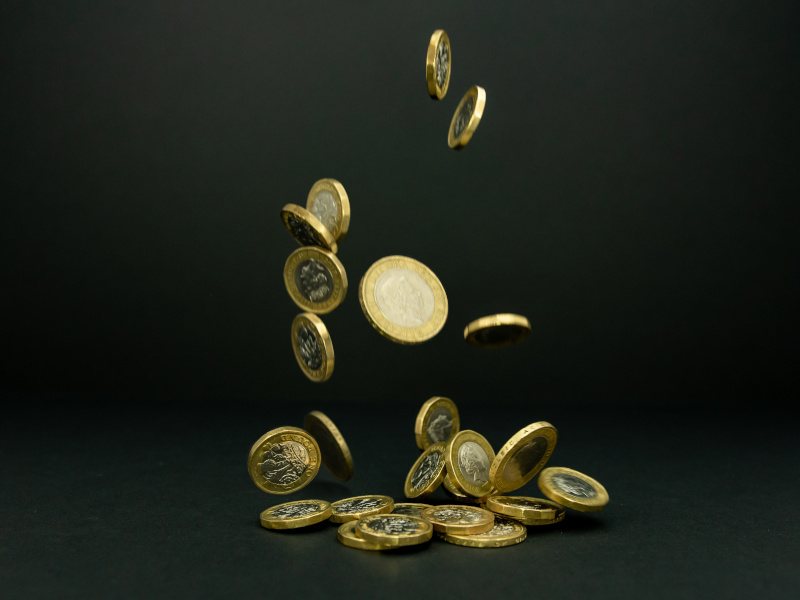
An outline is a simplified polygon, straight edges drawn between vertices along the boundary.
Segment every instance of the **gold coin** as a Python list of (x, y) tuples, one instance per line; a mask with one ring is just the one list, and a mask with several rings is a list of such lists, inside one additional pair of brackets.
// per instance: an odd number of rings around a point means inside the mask
[(434, 443), (442, 442), (447, 443), (453, 435), (459, 431), (460, 425), (459, 412), (454, 402), (448, 398), (435, 396), (427, 400), (420, 409), (416, 418), (414, 431), (417, 447), (423, 450)]
[(530, 424), (519, 431), (510, 438), (497, 454), (490, 467), (489, 476), (498, 492), (503, 493), (519, 489), (534, 477), (545, 465), (555, 448), (557, 439), (557, 430), (551, 424), (543, 421)]
[(380, 544), (395, 548), (420, 544), (431, 540), (433, 529), (430, 522), (422, 518), (407, 515), (395, 514), (378, 514), (360, 518), (356, 525), (356, 531), (363, 539), (374, 544)]
[(318, 246), (335, 253), (339, 250), (334, 236), (322, 223), (319, 219), (306, 209), (295, 204), (285, 204), (281, 211), (282, 221), (289, 232), (301, 246)]
[(429, 504), (408, 502), (402, 503), (395, 503), (391, 514), (400, 514), (420, 517), (423, 510), (433, 507)]
[(361, 280), (359, 288), (359, 298), (362, 309), (368, 321), (381, 334), (392, 341), (403, 344), (417, 344), (428, 340), (439, 332), (447, 319), (448, 303), (445, 291), (440, 281), (428, 267), (414, 259), (403, 256), (389, 256), (378, 260), (369, 268)]
[(383, 544), (376, 544), (368, 541), (359, 536), (356, 530), (357, 520), (352, 520), (344, 523), (337, 529), (337, 538), (339, 542), (346, 546), (357, 549), (377, 551), (390, 549), (390, 547)]
[(456, 499), (463, 501), (470, 500), (474, 500), (474, 498), (466, 494), (453, 480), (449, 473), (446, 473), (442, 483), (447, 493)]
[(445, 470), (445, 453), (446, 447), (442, 442), (428, 447), (418, 458), (409, 471), (404, 484), (404, 492), (406, 497), (413, 498), (429, 494), (439, 487), (444, 476)]
[(475, 85), (468, 90), (459, 103), (453, 115), (448, 133), (448, 144), (450, 148), (459, 149), (467, 145), (472, 137), (479, 124), (483, 114), (486, 102), (486, 92), (482, 87)]
[(261, 526), (268, 529), (293, 529), (307, 526), (322, 522), (330, 517), (331, 513), (330, 503), (323, 500), (298, 500), (284, 503), (267, 508), (260, 515)]
[(303, 310), (318, 314), (325, 314), (331, 312), (341, 304), (346, 295), (348, 284), (346, 272), (341, 262), (333, 253), (318, 247), (300, 247), (290, 254), (285, 264), (283, 273), (286, 289), (293, 301)]
[(538, 485), (541, 491), (550, 499), (569, 508), (584, 512), (600, 511), (609, 503), (609, 496), (604, 486), (591, 477), (573, 469), (561, 467), (551, 467), (542, 471), (538, 480)]
[(432, 33), (428, 46), (426, 57), (426, 79), (428, 92), (431, 97), (441, 101), (446, 95), (449, 85), (452, 67), (452, 53), (450, 40), (448, 35), (444, 30), (438, 29)]
[(563, 506), (545, 499), (523, 496), (505, 496), (500, 495), (487, 498), (485, 508), (497, 514), (519, 520), (554, 522), (559, 516), (563, 517), (565, 511)]
[(323, 464), (338, 478), (345, 481), (351, 478), (354, 470), (352, 456), (347, 443), (337, 427), (326, 415), (319, 411), (312, 411), (305, 416), (304, 423), (304, 429), (310, 433), (320, 446)]
[(493, 488), (489, 472), (490, 466), (495, 458), (495, 454), (489, 442), (480, 434), (471, 430), (462, 430), (453, 436), (447, 446), (446, 457), (448, 474), (461, 490), (474, 497), (481, 497), (490, 493)]
[(544, 526), (558, 523), (564, 520), (567, 509), (563, 508), (550, 519), (524, 518), (513, 518), (517, 521), (526, 526)]
[(531, 333), (531, 326), (527, 318), (521, 315), (509, 313), (500, 313), (479, 318), (469, 323), (464, 330), (464, 339), (471, 345), (486, 347), (498, 347), (516, 344), (526, 338)]
[(494, 514), (482, 508), (460, 505), (441, 505), (424, 510), (421, 516), (429, 521), (437, 532), (469, 535), (486, 532), (492, 529), (494, 522)]
[(263, 434), (251, 447), (248, 457), (248, 472), (252, 480), (260, 490), (273, 494), (289, 494), (306, 486), (318, 473), (320, 462), (320, 451), (316, 441), (304, 430), (294, 427), (280, 427)]
[(520, 523), (513, 520), (502, 517), (495, 517), (494, 525), (492, 529), (484, 533), (468, 535), (450, 534), (440, 534), (441, 539), (447, 542), (458, 545), (479, 548), (494, 548), (510, 546), (523, 542), (527, 536), (527, 529)]
[(310, 212), (323, 224), (336, 240), (341, 240), (348, 232), (350, 220), (350, 205), (348, 196), (343, 185), (335, 179), (329, 178), (323, 178), (314, 183), (309, 192), (306, 205), (306, 209)]
[(311, 381), (318, 382), (327, 381), (333, 373), (334, 367), (334, 352), (332, 342), (326, 326), (320, 318), (311, 313), (301, 313), (294, 318), (291, 328), (291, 339), (293, 351), (298, 364), (303, 372)]
[(364, 495), (344, 499), (331, 503), (332, 513), (330, 521), (340, 523), (352, 520), (356, 520), (366, 516), (378, 514), (390, 513), (393, 509), (394, 503), (392, 498), (384, 495)]

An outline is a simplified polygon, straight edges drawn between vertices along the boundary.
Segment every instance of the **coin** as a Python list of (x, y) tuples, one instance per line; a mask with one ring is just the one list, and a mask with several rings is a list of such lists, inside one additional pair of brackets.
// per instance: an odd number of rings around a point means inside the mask
[(471, 430), (462, 430), (453, 436), (447, 446), (446, 457), (448, 474), (461, 490), (472, 496), (481, 497), (491, 492), (493, 487), (489, 472), (490, 467), (495, 457), (494, 451), (488, 441), (480, 434)]
[(382, 544), (376, 544), (368, 541), (359, 536), (356, 530), (357, 520), (352, 520), (344, 523), (337, 529), (337, 538), (339, 542), (346, 546), (363, 550), (371, 550), (376, 551), (389, 549), (392, 547)]
[(444, 325), (448, 312), (448, 303), (445, 291), (440, 281), (428, 267), (416, 260), (405, 256), (387, 256), (375, 262), (367, 271), (361, 280), (359, 288), (359, 298), (362, 309), (368, 321), (382, 335), (395, 342), (405, 344), (414, 344), (426, 341), (436, 335)]
[(407, 515), (393, 514), (378, 514), (360, 518), (356, 525), (356, 532), (366, 541), (376, 544), (383, 544), (394, 548), (420, 544), (428, 541), (432, 538), (433, 529), (430, 522), (422, 518)]
[(319, 411), (312, 411), (305, 416), (304, 423), (304, 429), (310, 433), (317, 442), (321, 450), (323, 464), (338, 478), (347, 481), (353, 476), (353, 462), (350, 450), (344, 438), (334, 423), (323, 413)]
[(281, 218), (289, 232), (301, 246), (318, 246), (335, 253), (339, 250), (334, 236), (322, 223), (319, 219), (306, 209), (295, 204), (285, 204), (281, 211)]
[(445, 453), (446, 447), (442, 442), (428, 447), (418, 458), (409, 471), (404, 484), (404, 492), (406, 497), (413, 498), (429, 494), (439, 487), (444, 476), (445, 466)]
[(290, 254), (285, 264), (283, 273), (285, 286), (292, 300), (301, 308), (306, 311), (319, 314), (329, 313), (339, 306), (346, 296), (348, 285), (346, 272), (341, 262), (333, 253), (318, 247), (309, 246), (299, 248)]
[(494, 525), (492, 529), (484, 533), (468, 535), (452, 534), (440, 534), (441, 539), (450, 543), (463, 546), (482, 548), (494, 548), (510, 546), (523, 542), (527, 536), (527, 530), (522, 524), (513, 520), (502, 517), (495, 517)]
[(492, 496), (486, 499), (485, 508), (495, 513), (521, 521), (531, 525), (538, 525), (555, 523), (563, 519), (565, 512), (564, 507), (551, 501), (538, 498), (523, 496)]
[(323, 224), (336, 240), (342, 239), (348, 232), (350, 220), (350, 205), (347, 193), (343, 185), (335, 179), (329, 178), (323, 178), (314, 183), (309, 192), (306, 205), (306, 209), (310, 212)]
[(301, 313), (294, 318), (291, 328), (291, 339), (293, 351), (298, 364), (303, 372), (311, 381), (318, 382), (327, 381), (333, 373), (334, 365), (334, 352), (332, 342), (326, 326), (320, 318), (311, 313)]
[(268, 508), (259, 514), (262, 527), (269, 529), (293, 529), (312, 525), (323, 521), (329, 518), (331, 514), (330, 502), (322, 500), (301, 500), (283, 503)]
[(400, 514), (420, 517), (423, 510), (433, 507), (431, 506), (433, 505), (421, 503), (406, 502), (404, 503), (395, 503), (391, 514)]
[(414, 431), (417, 448), (424, 449), (435, 443), (442, 442), (448, 442), (451, 437), (459, 431), (460, 425), (459, 412), (454, 402), (448, 398), (435, 396), (427, 400), (420, 409), (416, 418)]
[(498, 492), (503, 493), (519, 489), (534, 477), (545, 465), (555, 448), (557, 437), (557, 430), (551, 424), (540, 420), (525, 427), (512, 436), (503, 446), (497, 454), (490, 467), (489, 476)]
[(461, 534), (467, 535), (486, 532), (492, 529), (494, 522), (494, 514), (482, 508), (460, 505), (439, 505), (423, 511), (422, 516), (429, 521), (437, 532)]
[(609, 503), (609, 496), (604, 486), (591, 477), (573, 469), (561, 467), (551, 467), (542, 471), (538, 480), (538, 485), (541, 491), (550, 499), (569, 508), (584, 512), (590, 512), (602, 510)]
[(448, 35), (444, 30), (438, 29), (433, 32), (428, 45), (426, 57), (426, 79), (428, 92), (431, 97), (441, 101), (446, 95), (449, 85), (452, 66), (452, 53), (450, 40)]
[(479, 124), (483, 114), (486, 102), (486, 92), (482, 87), (475, 85), (468, 90), (459, 103), (453, 115), (448, 133), (448, 144), (450, 148), (459, 149), (467, 145), (472, 137)]
[(443, 479), (443, 486), (448, 494), (457, 499), (462, 501), (475, 499), (471, 496), (467, 495), (453, 480), (449, 473), (446, 473)]
[(390, 513), (393, 509), (394, 503), (392, 498), (382, 495), (364, 495), (344, 499), (331, 503), (332, 510), (331, 521), (340, 523), (376, 514)]
[(500, 313), (479, 318), (469, 323), (464, 330), (464, 339), (471, 345), (486, 347), (498, 347), (516, 344), (526, 338), (531, 333), (531, 327), (527, 318), (521, 315), (509, 313)]
[(306, 486), (318, 473), (320, 461), (320, 451), (315, 439), (303, 430), (295, 427), (280, 427), (263, 434), (251, 447), (248, 457), (248, 472), (255, 485), (264, 492), (275, 494), (289, 494)]

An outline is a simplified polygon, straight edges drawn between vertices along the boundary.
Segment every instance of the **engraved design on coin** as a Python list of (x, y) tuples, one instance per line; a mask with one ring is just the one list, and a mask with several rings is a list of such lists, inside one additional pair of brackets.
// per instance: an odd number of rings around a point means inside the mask
[(330, 297), (333, 291), (333, 277), (328, 268), (321, 262), (315, 259), (311, 258), (300, 263), (295, 270), (295, 282), (299, 290), (304, 297), (309, 300), (316, 303), (325, 301)]
[(453, 426), (453, 421), (451, 413), (442, 407), (432, 412), (426, 431), (429, 438), (434, 443), (447, 441), (451, 437)]
[(393, 510), (393, 514), (397, 514), (411, 516), (420, 516), (422, 511), (425, 507), (395, 505)]
[(320, 505), (312, 502), (310, 503), (305, 503), (281, 506), (276, 509), (269, 511), (269, 515), (276, 518), (285, 519), (300, 517), (318, 512), (320, 511)]
[(457, 139), (465, 129), (470, 120), (475, 107), (475, 101), (473, 97), (469, 97), (465, 102), (458, 114), (454, 127), (454, 135)]
[(337, 503), (334, 507), (335, 513), (350, 513), (359, 512), (382, 506), (385, 504), (384, 500), (375, 498), (363, 498), (345, 501), (341, 503)]
[(593, 498), (597, 496), (596, 489), (587, 482), (573, 475), (564, 473), (559, 473), (552, 476), (552, 482), (561, 490), (573, 496), (585, 498)]
[(458, 462), (461, 472), (465, 475), (475, 484), (479, 486), (486, 484), (489, 480), (489, 459), (484, 449), (478, 444), (471, 441), (466, 441), (458, 448)]
[(310, 210), (331, 232), (335, 231), (338, 221), (338, 204), (334, 195), (330, 190), (320, 190), (314, 197), (310, 204)]
[(411, 534), (416, 532), (419, 528), (419, 524), (412, 520), (403, 518), (383, 517), (371, 519), (365, 525), (373, 530), (389, 534), (397, 535), (404, 534)]
[(315, 371), (321, 368), (323, 360), (322, 353), (315, 330), (307, 324), (303, 324), (298, 327), (297, 334), (297, 340), (299, 352), (305, 364), (310, 370)]
[(489, 531), (481, 535), (490, 536), (502, 536), (513, 533), (517, 530), (517, 525), (513, 521), (501, 518), (496, 516), (495, 518), (494, 527)]
[(438, 88), (443, 88), (447, 79), (447, 74), (449, 69), (450, 57), (450, 52), (449, 45), (444, 40), (440, 40), (437, 46), (436, 55), (436, 77)]
[(309, 225), (292, 214), (287, 215), (287, 223), (293, 236), (304, 245), (309, 246), (324, 246), (323, 242), (315, 231)]
[(477, 512), (462, 509), (444, 508), (432, 512), (432, 517), (439, 521), (451, 523), (475, 523), (483, 520), (483, 515)]
[(553, 509), (553, 507), (537, 502), (532, 501), (524, 498), (515, 498), (507, 497), (502, 500), (502, 504), (514, 506), (528, 507), (534, 509), (538, 510), (549, 509)]
[(435, 478), (436, 472), (436, 467), (440, 465), (442, 460), (443, 454), (439, 451), (432, 451), (429, 455), (425, 457), (419, 467), (412, 476), (411, 485), (413, 489), (417, 490), (425, 487)]
[(400, 268), (390, 268), (380, 275), (375, 285), (374, 292), (375, 300), (380, 310), (389, 321), (398, 326), (411, 328), (420, 326), (427, 322), (433, 315), (435, 302), (433, 291), (419, 274), (409, 270)]
[(516, 452), (504, 471), (504, 475), (510, 478), (523, 476), (531, 471), (540, 461), (547, 451), (548, 445), (548, 440), (544, 437), (537, 437), (532, 440), (523, 446)]
[(299, 479), (308, 467), (309, 457), (307, 450), (302, 444), (291, 441), (287, 441), (275, 444), (264, 454), (263, 461), (258, 464), (266, 480), (273, 484), (280, 485), (290, 485)]

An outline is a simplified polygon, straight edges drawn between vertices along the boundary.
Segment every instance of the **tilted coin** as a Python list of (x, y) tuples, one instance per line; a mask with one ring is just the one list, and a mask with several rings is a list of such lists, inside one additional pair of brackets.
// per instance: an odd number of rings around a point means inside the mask
[(557, 430), (549, 422), (541, 421), (526, 426), (511, 437), (498, 452), (490, 468), (489, 475), (498, 492), (503, 493), (519, 489), (529, 481), (544, 467), (554, 450), (557, 442)]
[(344, 545), (353, 548), (364, 550), (378, 551), (392, 548), (384, 544), (378, 544), (369, 542), (361, 537), (356, 530), (357, 520), (351, 520), (340, 525), (337, 531), (337, 540)]
[(332, 510), (331, 521), (340, 523), (376, 514), (390, 513), (393, 509), (394, 503), (392, 498), (384, 495), (364, 495), (344, 499), (331, 503)]
[(248, 472), (255, 485), (264, 492), (275, 494), (289, 494), (306, 486), (318, 473), (320, 462), (320, 451), (315, 439), (303, 430), (295, 427), (280, 427), (263, 434), (251, 447), (248, 457)]
[(426, 79), (428, 92), (431, 97), (441, 101), (446, 95), (449, 85), (452, 66), (452, 53), (450, 40), (448, 35), (444, 30), (438, 29), (432, 35), (429, 42), (426, 57)]
[(420, 544), (428, 541), (432, 538), (433, 529), (430, 522), (422, 518), (407, 515), (393, 514), (379, 514), (363, 517), (357, 521), (356, 530), (359, 535), (369, 542), (377, 544), (384, 544), (394, 548)]
[(551, 467), (542, 471), (538, 480), (538, 485), (541, 491), (550, 499), (569, 508), (584, 512), (590, 512), (602, 510), (609, 503), (609, 496), (604, 486), (595, 479), (576, 470), (563, 467)]
[(414, 430), (417, 447), (423, 450), (434, 443), (447, 442), (460, 428), (460, 419), (457, 407), (453, 401), (448, 398), (435, 396), (428, 399), (421, 407), (416, 418)]
[(445, 474), (445, 453), (446, 447), (442, 442), (428, 447), (418, 458), (411, 468), (405, 480), (404, 491), (406, 497), (413, 498), (429, 494), (439, 487)]
[(494, 522), (494, 514), (482, 508), (460, 505), (439, 505), (423, 511), (422, 516), (429, 521), (437, 532), (463, 534), (467, 535), (486, 532), (492, 529)]
[(509, 313), (500, 313), (479, 318), (469, 323), (464, 329), (464, 338), (469, 344), (484, 347), (498, 347), (516, 344), (526, 338), (531, 333), (531, 325), (527, 318), (521, 315)]
[(339, 430), (330, 418), (320, 411), (312, 411), (305, 416), (304, 423), (304, 429), (310, 433), (317, 442), (321, 450), (323, 464), (338, 478), (347, 481), (353, 476), (353, 459), (347, 443)]
[(290, 254), (285, 264), (283, 273), (285, 286), (289, 295), (297, 306), (308, 312), (323, 314), (331, 312), (341, 304), (347, 294), (348, 284), (346, 272), (340, 260), (332, 253), (317, 246), (300, 247)]
[(499, 496), (487, 497), (485, 508), (497, 514), (535, 524), (549, 524), (559, 521), (563, 518), (565, 511), (563, 506), (545, 499), (523, 496)]
[(309, 192), (306, 205), (306, 209), (314, 215), (328, 230), (336, 240), (341, 240), (348, 232), (350, 220), (350, 205), (348, 196), (343, 185), (335, 179), (329, 178), (323, 178), (314, 183)]
[(361, 280), (359, 288), (359, 300), (366, 318), (375, 329), (385, 337), (397, 343), (408, 344), (422, 343), (435, 336), (445, 324), (448, 312), (448, 300), (441, 282), (429, 268), (415, 259), (403, 256), (389, 256), (378, 260), (369, 268)]
[(266, 509), (260, 514), (260, 522), (263, 527), (269, 529), (293, 529), (307, 526), (322, 522), (330, 517), (331, 513), (330, 503), (323, 500), (300, 500), (283, 503)]
[(328, 380), (333, 373), (334, 365), (334, 352), (331, 338), (325, 325), (321, 319), (312, 313), (301, 313), (294, 318), (291, 328), (291, 341), (294, 354), (299, 366), (308, 379), (315, 382), (323, 382)]
[(523, 542), (527, 536), (527, 529), (520, 523), (513, 520), (502, 517), (495, 517), (494, 525), (492, 529), (484, 533), (468, 535), (452, 534), (439, 534), (443, 540), (453, 544), (470, 547), (481, 548), (494, 548), (510, 546)]
[(391, 514), (400, 514), (420, 517), (423, 510), (433, 507), (429, 504), (408, 502), (402, 503), (395, 503)]
[(495, 457), (494, 451), (488, 441), (480, 434), (471, 430), (462, 430), (453, 436), (447, 446), (446, 458), (448, 474), (461, 490), (472, 496), (479, 497), (485, 496), (492, 491), (493, 487), (489, 472), (492, 463)]
[(339, 250), (334, 236), (319, 219), (306, 209), (298, 205), (289, 203), (285, 205), (281, 211), (282, 221), (289, 232), (301, 246), (318, 246), (335, 253)]
[(448, 145), (454, 149), (460, 149), (468, 144), (479, 124), (483, 114), (486, 102), (486, 92), (482, 87), (475, 85), (470, 88), (462, 98), (457, 107), (452, 118), (448, 134)]
[(453, 499), (459, 502), (466, 502), (474, 504), (481, 504), (482, 498), (475, 497), (467, 494), (454, 482), (450, 475), (446, 473), (444, 478), (442, 484), (447, 494)]
[(562, 507), (560, 511), (555, 514), (552, 518), (541, 519), (535, 518), (513, 518), (517, 521), (526, 526), (543, 526), (557, 524), (564, 520), (566, 513), (566, 509)]

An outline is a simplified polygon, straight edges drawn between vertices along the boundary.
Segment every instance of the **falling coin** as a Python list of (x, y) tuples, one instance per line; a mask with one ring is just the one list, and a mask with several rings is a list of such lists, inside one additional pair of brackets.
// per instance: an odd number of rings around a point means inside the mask
[(569, 508), (584, 512), (600, 511), (609, 503), (609, 496), (604, 486), (591, 477), (573, 469), (561, 467), (551, 467), (542, 471), (538, 480), (538, 485), (541, 491), (550, 499)]
[(492, 496), (487, 499), (485, 508), (493, 512), (522, 522), (527, 525), (541, 525), (552, 524), (563, 520), (565, 513), (564, 507), (548, 500), (523, 496)]
[(450, 148), (459, 149), (467, 145), (472, 137), (479, 124), (483, 114), (486, 102), (486, 92), (482, 87), (475, 85), (468, 90), (459, 103), (453, 115), (448, 133), (448, 144)]
[(404, 503), (395, 503), (391, 514), (400, 514), (413, 516), (421, 518), (422, 511), (433, 506), (433, 505), (421, 503), (406, 502)]
[(351, 453), (345, 440), (333, 421), (320, 411), (312, 411), (305, 416), (304, 423), (304, 429), (310, 433), (317, 442), (321, 450), (323, 464), (338, 478), (347, 481), (353, 476), (353, 462)]
[(437, 29), (432, 35), (429, 42), (426, 57), (426, 75), (427, 89), (430, 96), (437, 100), (442, 100), (446, 95), (449, 85), (452, 66), (452, 53), (450, 40), (448, 35), (443, 29)]
[(322, 500), (300, 500), (288, 502), (267, 508), (260, 515), (260, 522), (263, 527), (269, 529), (294, 529), (319, 523), (329, 518), (331, 514), (331, 507), (329, 502)]
[(260, 490), (273, 494), (287, 494), (302, 489), (318, 474), (320, 460), (320, 451), (315, 439), (303, 430), (295, 427), (280, 427), (263, 434), (251, 447), (248, 457), (248, 472), (252, 480)]
[(352, 520), (344, 523), (337, 529), (337, 538), (339, 542), (348, 547), (364, 550), (378, 551), (390, 549), (390, 547), (382, 544), (377, 544), (369, 542), (358, 535), (356, 531), (357, 520)]
[(446, 458), (448, 474), (461, 490), (472, 496), (479, 497), (485, 496), (492, 491), (493, 487), (489, 472), (495, 454), (489, 442), (480, 434), (471, 430), (462, 430), (453, 436), (447, 446)]
[(503, 493), (519, 489), (529, 481), (544, 467), (555, 448), (557, 437), (557, 430), (549, 423), (543, 421), (533, 423), (525, 427), (512, 436), (500, 450), (492, 463), (489, 472), (489, 476), (498, 492)]
[(464, 338), (470, 345), (486, 347), (501, 347), (515, 344), (526, 338), (531, 333), (531, 326), (527, 318), (521, 315), (506, 313), (502, 313), (479, 318), (469, 323), (464, 330)]
[(350, 205), (347, 193), (343, 185), (335, 179), (325, 178), (315, 182), (309, 192), (306, 205), (306, 209), (314, 215), (327, 229), (337, 241), (342, 239), (348, 232), (350, 220)]
[(482, 508), (460, 505), (440, 505), (423, 511), (423, 518), (431, 522), (437, 532), (469, 535), (471, 534), (484, 533), (492, 529), (494, 522), (494, 514)]
[(291, 328), (291, 339), (293, 351), (298, 364), (303, 372), (311, 381), (318, 382), (327, 381), (333, 373), (334, 365), (334, 352), (331, 338), (325, 325), (321, 319), (312, 313), (301, 313), (294, 318)]
[(441, 539), (450, 543), (463, 546), (479, 548), (496, 548), (510, 546), (523, 542), (527, 536), (527, 528), (520, 523), (513, 520), (502, 517), (495, 517), (494, 525), (492, 529), (484, 533), (468, 535), (454, 534), (440, 534)]
[(285, 204), (281, 211), (281, 217), (288, 231), (301, 246), (318, 246), (335, 253), (339, 250), (334, 236), (322, 223), (319, 219), (306, 209), (295, 204)]
[(434, 443), (443, 442), (448, 442), (451, 437), (459, 431), (460, 425), (459, 412), (454, 402), (448, 398), (435, 396), (423, 403), (416, 418), (414, 431), (417, 447), (423, 450)]
[(303, 310), (318, 314), (326, 314), (338, 307), (345, 298), (348, 287), (347, 275), (343, 265), (336, 255), (324, 249), (312, 246), (298, 248), (290, 254), (285, 264), (283, 273), (286, 289), (293, 301)]
[(363, 517), (378, 514), (390, 513), (393, 509), (394, 503), (392, 498), (384, 495), (364, 495), (344, 499), (331, 503), (332, 512), (330, 521), (340, 523), (359, 519)]
[(445, 466), (445, 446), (442, 442), (428, 447), (417, 459), (407, 475), (404, 486), (405, 497), (414, 498), (429, 494), (439, 487), (444, 476)]
[(393, 514), (378, 514), (360, 518), (356, 525), (356, 531), (362, 538), (371, 543), (384, 545), (394, 548), (420, 544), (428, 541), (432, 538), (433, 530), (431, 523), (422, 518), (407, 515)]

